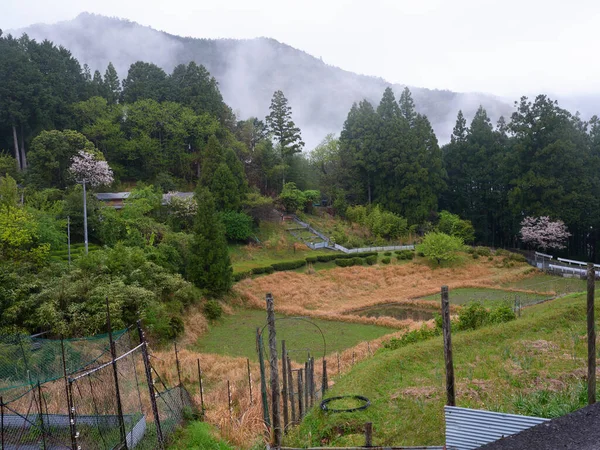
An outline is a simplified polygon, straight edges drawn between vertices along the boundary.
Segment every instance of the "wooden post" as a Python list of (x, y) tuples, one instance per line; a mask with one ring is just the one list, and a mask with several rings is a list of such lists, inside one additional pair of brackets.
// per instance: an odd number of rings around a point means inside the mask
[(596, 342), (595, 319), (595, 310), (594, 306), (595, 296), (595, 271), (594, 264), (590, 262), (587, 269), (587, 327), (588, 349), (588, 377), (587, 390), (588, 404), (594, 404), (596, 401)]
[(314, 405), (315, 397), (316, 392), (315, 377), (314, 357), (311, 357), (310, 362), (311, 382), (311, 389), (310, 393), (311, 401), (310, 399), (311, 409)]
[(203, 387), (202, 374), (199, 357), (197, 360), (198, 377), (199, 381), (199, 388), (201, 404), (201, 409), (203, 416), (205, 411), (205, 410), (203, 394)]
[(281, 446), (282, 437), (280, 406), (280, 402), (279, 398), (280, 394), (279, 386), (278, 363), (276, 337), (275, 320), (274, 303), (272, 295), (269, 292), (266, 296), (267, 314), (267, 320), (269, 331), (270, 370), (272, 418), (273, 428), (273, 444), (276, 448)]
[[(46, 450), (46, 435), (44, 422), (42, 405), (43, 401), (40, 381), (38, 379), (37, 385), (39, 404), (38, 410), (40, 419), (40, 428), (42, 440), (43, 450)], [(35, 393), (34, 395), (34, 400), (35, 398)]]
[[(77, 442), (76, 444), (74, 425), (75, 425), (74, 418), (74, 408), (70, 396), (69, 385), (67, 373), (66, 361), (64, 345), (64, 341), (61, 336), (61, 353), (63, 370), (63, 374), (65, 382), (66, 400), (67, 398), (69, 424), (71, 439), (71, 446), (72, 450), (77, 450)], [(3, 444), (0, 448), (4, 449)]]
[(309, 379), (309, 372), (308, 361), (306, 361), (304, 367), (304, 393), (303, 391), (304, 399), (304, 407), (305, 413), (310, 408), (309, 401), (309, 394), (308, 396), (310, 380)]
[(288, 400), (288, 379), (287, 375), (289, 368), (287, 367), (286, 350), (285, 340), (282, 340), (282, 356), (281, 360), (282, 366), (282, 394), (283, 410), (283, 414), (284, 432), (286, 431), (289, 423)]
[(291, 362), (290, 358), (286, 354), (287, 365), (287, 369), (289, 394), (289, 398), (291, 409), (291, 422), (296, 424), (296, 411), (294, 397), (293, 377), (292, 375)]
[(337, 373), (339, 376), (340, 372), (340, 356), (338, 351), (337, 356)]
[(250, 399), (250, 403), (252, 406), (253, 402), (253, 398), (252, 383), (251, 372), (250, 367), (249, 358), (247, 358), (247, 362), (248, 378), (249, 391)]
[(328, 383), (327, 366), (327, 362), (325, 358), (323, 358), (323, 363), (322, 384), (322, 398), (324, 398), (327, 390), (328, 388)]
[(176, 341), (174, 341), (174, 347), (176, 359), (176, 367), (178, 376), (178, 380), (180, 388), (179, 389), (181, 404), (183, 405), (185, 404), (183, 390), (183, 385), (181, 377), (181, 373), (180, 364), (178, 356), (178, 350)]
[(454, 374), (452, 354), (451, 333), (450, 310), (449, 304), (448, 287), (446, 286), (442, 286), (441, 291), (441, 299), (443, 326), (444, 351), (446, 374), (447, 406), (455, 406), (455, 397)]
[(365, 422), (365, 447), (372, 447), (372, 424), (371, 422), (367, 422), (366, 424)]
[(353, 351), (352, 354), (352, 366), (354, 366), (355, 362), (355, 351)]
[(370, 345), (370, 342), (367, 342), (367, 347), (369, 356), (372, 356)]
[(231, 381), (227, 380), (227, 384), (228, 400), (228, 404), (229, 414), (230, 422), (233, 418), (232, 411), (232, 404), (231, 393), (230, 382)]
[[(156, 397), (154, 383), (152, 376), (151, 367), (149, 359), (148, 348), (144, 333), (141, 326), (141, 321), (137, 320), (137, 326), (139, 339), (142, 344), (142, 355), (144, 363), (145, 372), (152, 412), (153, 412), (154, 420), (157, 436), (158, 449), (164, 449), (164, 442), (157, 403), (156, 402)], [(202, 403), (202, 412), (204, 412), (204, 407)]]
[(116, 360), (116, 349), (112, 334), (112, 330), (110, 317), (109, 302), (108, 297), (106, 297), (106, 304), (107, 324), (111, 356), (112, 364), (116, 395), (117, 408), (121, 443), (124, 449), (127, 450), (127, 443), (125, 427), (122, 409), (122, 406), (120, 392), (118, 378), (118, 372)]
[[(267, 389), (265, 368), (263, 351), (263, 347), (262, 336), (258, 327), (257, 330), (257, 344), (259, 359), (259, 363), (261, 379), (261, 396), (263, 411), (263, 416), (264, 424), (269, 431), (271, 426), (268, 405), (268, 398)], [(270, 431), (267, 432), (270, 434)]]
[(70, 425), (71, 439), (73, 447), (73, 450), (78, 450), (79, 446), (77, 440), (79, 435), (76, 428), (76, 422), (77, 424), (76, 415), (76, 411), (74, 405), (73, 386), (73, 380), (69, 377), (68, 382), (69, 398), (71, 403), (70, 408), (72, 418), (70, 421)]
[(303, 390), (302, 369), (298, 369), (298, 377), (297, 381), (298, 387), (298, 396), (299, 414), (298, 421), (299, 423), (302, 419), (304, 415), (304, 409), (303, 394), (304, 396)]

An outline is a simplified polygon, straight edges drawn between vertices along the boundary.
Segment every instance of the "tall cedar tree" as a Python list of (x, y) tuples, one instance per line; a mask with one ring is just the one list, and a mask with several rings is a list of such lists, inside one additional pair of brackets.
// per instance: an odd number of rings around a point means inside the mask
[(196, 189), (195, 196), (198, 205), (198, 209), (194, 224), (194, 235), (190, 250), (190, 255), (187, 270), (188, 279), (205, 292), (211, 297), (219, 297), (226, 293), (232, 285), (232, 268), (227, 246), (224, 227), (216, 211), (214, 198), (207, 188), (200, 186)]
[[(270, 113), (266, 118), (267, 125), (278, 143), (281, 155), (282, 163), (284, 167), (291, 156), (297, 153), (300, 153), (305, 145), (301, 138), (300, 129), (296, 127), (292, 119), (292, 108), (288, 105), (288, 101), (281, 90), (274, 92), (270, 107)], [(285, 185), (285, 166), (282, 174), (282, 186)]]
[(111, 61), (109, 63), (104, 76), (104, 84), (106, 91), (107, 100), (109, 104), (116, 104), (120, 98), (121, 92), (121, 87), (117, 72)]

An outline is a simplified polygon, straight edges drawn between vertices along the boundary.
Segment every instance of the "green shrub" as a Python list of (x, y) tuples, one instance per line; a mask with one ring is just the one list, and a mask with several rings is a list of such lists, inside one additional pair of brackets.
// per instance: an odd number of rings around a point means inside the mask
[(475, 248), (475, 252), (480, 256), (491, 256), (491, 251), (489, 247), (488, 247), (479, 246)]
[(495, 252), (496, 255), (499, 256), (508, 256), (509, 254), (510, 253), (506, 250), (504, 249), (497, 249)]
[(395, 252), (397, 256), (398, 260), (411, 260), (413, 259), (415, 255), (414, 251), (410, 250), (400, 250)]
[(392, 252), (388, 252), (390, 251), (386, 252), (385, 251), (384, 256), (391, 256), (392, 254)]
[(247, 241), (253, 233), (253, 219), (248, 214), (231, 211), (227, 211), (219, 214), (221, 220), (225, 227), (226, 236), (228, 241), (236, 242), (237, 241)]
[(367, 258), (363, 258), (361, 257), (357, 256), (353, 258), (352, 257), (353, 265), (364, 265), (365, 263), (365, 259)]
[(276, 271), (280, 271), (293, 270), (304, 266), (307, 264), (306, 260), (296, 260), (292, 261), (286, 261), (272, 264), (271, 267)]
[(515, 313), (510, 306), (505, 304), (505, 305), (500, 306), (492, 309), (490, 313), (489, 319), (490, 323), (503, 323), (511, 321), (516, 319)]
[(203, 308), (205, 317), (210, 320), (215, 320), (219, 319), (222, 315), (223, 311), (221, 306), (218, 301), (210, 299), (206, 301)]
[(476, 252), (472, 254), (472, 258), (475, 259), (479, 259), (479, 257), (480, 257), (478, 253), (476, 253)]
[(488, 256), (488, 261), (493, 261), (493, 256), (489, 255), (491, 256)]
[(459, 313), (458, 330), (474, 330), (489, 322), (489, 312), (480, 302), (474, 302), (462, 307)]
[(509, 258), (511, 261), (520, 262), (527, 262), (527, 260), (525, 256), (521, 254), (517, 253), (511, 253), (513, 252), (509, 253)]
[(391, 258), (389, 257), (385, 257), (381, 259), (381, 263), (386, 264), (390, 264), (391, 260)]
[(388, 341), (384, 343), (384, 348), (394, 350), (405, 346), (414, 343), (426, 340), (430, 338), (440, 334), (440, 329), (436, 328), (431, 328), (424, 324), (423, 324), (420, 329), (410, 331), (406, 333), (399, 338), (392, 338)]
[(169, 320), (169, 328), (168, 339), (174, 339), (183, 334), (185, 329), (183, 319), (179, 316), (172, 316)]
[(316, 263), (318, 261), (318, 257), (316, 256), (312, 256), (305, 258), (305, 259), (307, 263)]
[(469, 246), (468, 248), (467, 246), (467, 250), (466, 250), (468, 254), (474, 254), (476, 252), (475, 248)]
[(336, 265), (340, 267), (349, 267), (353, 265), (354, 265), (353, 260), (351, 259), (336, 259), (335, 262)]
[(249, 277), (252, 275), (252, 271), (250, 270), (246, 271), (243, 271), (234, 273), (232, 276), (233, 281), (237, 282)]
[(268, 267), (256, 267), (251, 269), (251, 273), (254, 275), (262, 274), (267, 273), (268, 268), (269, 269), (272, 269), (271, 266), (266, 266)]
[(372, 255), (367, 257), (366, 256), (365, 260), (368, 265), (373, 265), (377, 263), (377, 255)]

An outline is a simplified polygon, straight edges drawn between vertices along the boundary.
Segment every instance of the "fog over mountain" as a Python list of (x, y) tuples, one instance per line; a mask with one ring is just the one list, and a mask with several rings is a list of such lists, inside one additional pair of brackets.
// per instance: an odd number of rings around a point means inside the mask
[[(339, 133), (352, 103), (366, 98), (376, 107), (385, 88), (391, 84), (382, 79), (353, 73), (330, 65), (302, 51), (270, 38), (259, 38), (248, 40), (220, 39), (203, 39), (175, 36), (125, 20), (84, 13), (73, 20), (50, 25), (36, 24), (23, 29), (10, 31), (17, 36), (25, 33), (37, 40), (50, 40), (69, 49), (82, 65), (87, 62), (92, 71), (98, 69), (103, 74), (109, 62), (113, 63), (122, 79), (126, 77), (129, 66), (139, 60), (154, 63), (170, 73), (175, 66), (192, 60), (205, 66), (218, 82), (225, 101), (231, 106), (240, 119), (255, 116), (262, 118), (267, 114), (273, 92), (279, 89), (283, 91), (292, 106), (294, 120), (301, 130), (308, 149), (312, 149), (328, 133)], [(508, 120), (512, 111), (512, 100), (479, 93), (458, 93), (445, 90), (433, 90), (410, 86), (418, 111), (428, 116), (441, 143), (448, 142), (459, 108), (470, 119), (481, 104), (494, 122), (503, 114)], [(393, 84), (397, 99), (404, 85)], [(401, 49), (390, 57), (403, 58)]]

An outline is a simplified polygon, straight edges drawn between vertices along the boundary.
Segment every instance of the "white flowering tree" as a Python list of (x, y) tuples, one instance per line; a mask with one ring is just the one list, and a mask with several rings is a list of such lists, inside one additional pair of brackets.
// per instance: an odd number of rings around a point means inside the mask
[(571, 234), (567, 230), (567, 228), (563, 221), (559, 220), (553, 221), (547, 216), (539, 217), (526, 217), (521, 223), (521, 229), (520, 233), (522, 242), (532, 245), (543, 250), (550, 248), (559, 249), (565, 248), (565, 242)]
[(89, 186), (96, 187), (103, 185), (109, 185), (114, 181), (113, 173), (108, 164), (107, 161), (99, 159), (97, 155), (81, 150), (72, 158), (72, 162), (69, 170), (77, 181), (80, 182), (85, 181)]

